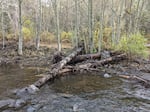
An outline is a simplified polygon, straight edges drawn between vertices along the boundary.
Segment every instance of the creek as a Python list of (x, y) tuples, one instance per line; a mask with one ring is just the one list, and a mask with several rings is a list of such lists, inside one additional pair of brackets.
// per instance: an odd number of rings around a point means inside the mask
[[(43, 86), (40, 91), (33, 95), (23, 96), (30, 100), (26, 105), (18, 109), (5, 109), (9, 112), (149, 112), (150, 108), (150, 89), (144, 87), (135, 81), (122, 79), (114, 75), (108, 78), (103, 77), (103, 73), (97, 73), (93, 74), (87, 73), (89, 74), (81, 74), (71, 75), (59, 78), (52, 81)], [(3, 67), (0, 67), (0, 99), (10, 98), (12, 89), (21, 88), (30, 84), (31, 84), (40, 77), (35, 76), (39, 73), (38, 69), (25, 68), (21, 68), (17, 66), (7, 66)], [(4, 112), (4, 110), (0, 110), (0, 111)]]

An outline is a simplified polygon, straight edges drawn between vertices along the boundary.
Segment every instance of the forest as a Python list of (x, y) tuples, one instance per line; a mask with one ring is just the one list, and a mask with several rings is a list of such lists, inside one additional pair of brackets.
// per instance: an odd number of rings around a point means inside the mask
[(138, 112), (149, 112), (150, 95), (150, 6), (150, 0), (0, 0), (0, 111), (5, 112), (87, 112), (102, 112), (100, 111), (111, 112), (133, 111)]

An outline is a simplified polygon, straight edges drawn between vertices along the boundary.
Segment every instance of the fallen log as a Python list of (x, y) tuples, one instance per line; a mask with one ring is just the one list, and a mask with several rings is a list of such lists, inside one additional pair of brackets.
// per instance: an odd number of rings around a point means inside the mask
[(84, 64), (80, 64), (76, 66), (77, 71), (79, 69), (86, 69), (87, 70), (91, 68), (96, 68), (96, 67), (104, 65), (110, 63), (114, 62), (118, 62), (118, 61), (126, 59), (126, 54), (124, 54), (126, 53), (122, 54), (108, 58), (98, 61), (91, 61)]
[[(105, 59), (109, 57), (114, 56), (121, 54), (120, 52), (112, 51), (103, 51), (102, 53), (90, 54), (80, 55), (76, 56), (70, 63), (67, 64), (76, 64), (76, 63), (88, 60), (92, 60), (99, 59), (101, 58)], [(105, 58), (103, 58), (103, 55), (102, 54), (106, 55), (106, 53), (110, 55), (109, 56)]]
[(34, 86), (39, 88), (43, 85), (49, 80), (54, 78), (54, 77), (58, 76), (64, 66), (68, 63), (82, 51), (82, 48), (78, 48), (78, 49), (65, 58), (54, 66), (52, 66), (54, 67), (50, 69), (50, 74), (45, 76), (37, 81), (33, 84)]
[(77, 71), (75, 72), (80, 72), (81, 70), (94, 71), (99, 71), (97, 68), (97, 67), (102, 66), (106, 64), (111, 63), (118, 62), (118, 61), (126, 59), (126, 54), (122, 54), (108, 58), (98, 61), (94, 60), (87, 61), (79, 64), (77, 64), (74, 66), (64, 66), (66, 67), (59, 72), (60, 73), (74, 72)]
[(71, 62), (69, 62), (69, 64), (73, 64), (84, 61), (90, 59), (99, 59), (101, 57), (100, 53), (95, 53), (97, 54), (93, 54), (79, 55), (74, 58), (74, 60), (73, 58)]
[[(93, 68), (95, 68), (99, 66), (101, 66), (105, 64), (110, 63), (114, 61), (118, 61), (126, 58), (126, 54), (123, 54), (111, 57), (112, 58), (108, 58), (98, 61), (92, 61), (85, 64), (79, 64), (81, 65), (77, 64), (76, 66), (64, 66), (69, 62), (82, 51), (82, 48), (79, 48), (63, 60), (56, 64), (51, 68), (48, 75), (45, 75), (33, 84), (29, 86), (24, 88), (19, 91), (18, 92), (19, 94), (21, 90), (21, 94), (22, 92), (22, 91), (26, 93), (26, 92), (29, 93), (34, 93), (39, 90), (40, 87), (42, 86), (48, 81), (57, 77), (58, 76), (63, 75), (63, 73), (78, 72), (80, 72), (80, 70), (85, 70), (83, 69), (89, 70), (93, 70)], [(95, 69), (94, 70), (95, 72)]]
[(132, 79), (142, 82), (147, 86), (150, 87), (150, 82), (147, 80), (139, 76), (133, 75), (135, 74), (131, 74), (129, 75), (119, 75), (119, 77), (127, 79)]

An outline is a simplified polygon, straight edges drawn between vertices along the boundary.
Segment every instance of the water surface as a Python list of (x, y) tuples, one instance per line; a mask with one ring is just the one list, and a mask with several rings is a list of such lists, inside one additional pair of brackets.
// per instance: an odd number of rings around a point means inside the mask
[(39, 72), (37, 67), (37, 69), (33, 68), (25, 67), (21, 67), (17, 65), (8, 65), (6, 66), (0, 66), (0, 97), (5, 97), (2, 95), (6, 95), (8, 93), (9, 95), (10, 90), (11, 90), (24, 87), (30, 84), (31, 84), (39, 78), (39, 77), (34, 76), (37, 75)]
[[(37, 94), (26, 96), (24, 97), (29, 97), (30, 100), (28, 104), (23, 107), (17, 110), (11, 109), (7, 109), (11, 112), (76, 112), (131, 112), (149, 112), (150, 108), (150, 89), (144, 87), (140, 84), (135, 81), (122, 79), (116, 76), (112, 76), (111, 78), (104, 78), (102, 75), (104, 74), (93, 74), (95, 75), (90, 74), (81, 74), (71, 75), (59, 78), (43, 86)], [(26, 68), (21, 68), (18, 66), (6, 66), (0, 68), (0, 98), (4, 98), (6, 92), (7, 94), (9, 90), (24, 87), (36, 81), (39, 77), (35, 76), (40, 72), (36, 69)]]

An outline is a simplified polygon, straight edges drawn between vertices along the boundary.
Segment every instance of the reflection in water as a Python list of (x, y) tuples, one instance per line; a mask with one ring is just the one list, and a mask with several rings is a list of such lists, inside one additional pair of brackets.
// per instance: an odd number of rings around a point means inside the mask
[[(14, 112), (34, 112), (71, 112), (75, 111), (80, 112), (149, 112), (150, 108), (150, 89), (147, 89), (133, 81), (124, 80), (117, 77), (105, 78), (99, 75), (84, 74), (80, 75), (73, 75), (62, 77), (58, 79), (55, 79), (53, 83), (47, 84), (41, 88), (41, 89), (37, 94), (28, 96), (30, 100), (29, 104), (23, 107), (16, 111)], [(10, 89), (14, 88), (23, 87), (34, 82), (34, 81), (38, 79), (33, 75), (37, 74), (35, 70), (27, 68), (19, 69), (21, 68), (15, 67), (3, 67), (5, 68), (0, 68), (0, 92), (6, 91), (5, 87), (6, 88)]]
[[(40, 103), (43, 107), (36, 111), (39, 112), (47, 112), (51, 111), (56, 112), (70, 112), (74, 111), (83, 112), (149, 112), (150, 108), (150, 102), (149, 98), (150, 94), (150, 90), (143, 87), (134, 82), (120, 79), (121, 78), (116, 77), (108, 78), (104, 78), (98, 75), (85, 75), (81, 74), (83, 75), (77, 75), (64, 77), (59, 79), (55, 80), (53, 84), (49, 85), (49, 88), (46, 86), (42, 88), (42, 92), (37, 95), (36, 97), (36, 100), (39, 101), (43, 100), (46, 105), (43, 105), (43, 103)], [(49, 91), (54, 89), (54, 92)], [(38, 99), (37, 100), (37, 96), (40, 98)], [(43, 97), (44, 95), (45, 97), (44, 99)], [(142, 94), (145, 93), (144, 95)]]
[(75, 76), (75, 75), (73, 76), (65, 77), (58, 80), (56, 80), (54, 84), (52, 84), (51, 88), (57, 92), (63, 93), (76, 94), (88, 93), (95, 92), (101, 90), (108, 90), (119, 86), (120, 84), (121, 86), (122, 81), (115, 77), (109, 78), (104, 78), (98, 75), (85, 75)]
[(40, 77), (35, 77), (36, 74), (37, 76), (37, 71), (36, 69), (26, 68), (21, 68), (18, 66), (17, 65), (15, 66), (9, 65), (11, 66), (6, 65), (8, 66), (1, 66), (0, 69), (0, 96), (1, 98), (3, 93), (3, 95), (6, 94), (7, 91), (10, 92), (9, 90), (23, 87), (33, 83), (35, 81)]

